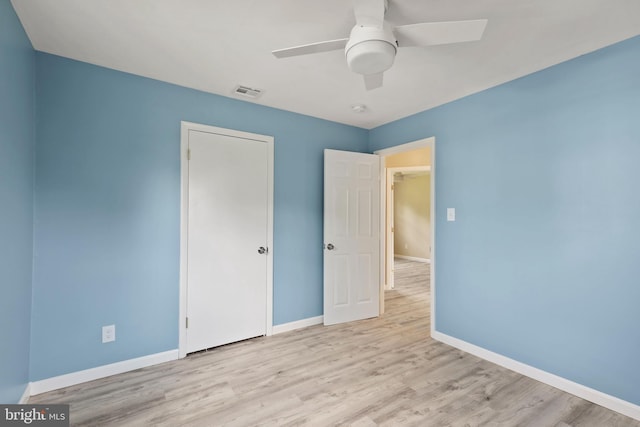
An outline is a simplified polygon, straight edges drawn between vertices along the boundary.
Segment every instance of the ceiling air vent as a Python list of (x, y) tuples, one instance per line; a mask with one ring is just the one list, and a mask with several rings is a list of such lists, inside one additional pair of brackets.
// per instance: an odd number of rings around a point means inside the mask
[(255, 99), (261, 96), (264, 90), (252, 88), (240, 85), (234, 89), (234, 94), (239, 95), (250, 98)]

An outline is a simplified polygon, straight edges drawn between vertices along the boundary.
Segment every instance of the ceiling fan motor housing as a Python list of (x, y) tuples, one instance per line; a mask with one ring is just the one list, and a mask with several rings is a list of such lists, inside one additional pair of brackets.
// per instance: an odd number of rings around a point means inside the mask
[(397, 49), (396, 40), (390, 28), (385, 24), (382, 28), (371, 26), (361, 26), (357, 25), (352, 29), (350, 37), (345, 49), (345, 54), (348, 65), (351, 71), (359, 74), (368, 75), (381, 73), (390, 68), (393, 64)]

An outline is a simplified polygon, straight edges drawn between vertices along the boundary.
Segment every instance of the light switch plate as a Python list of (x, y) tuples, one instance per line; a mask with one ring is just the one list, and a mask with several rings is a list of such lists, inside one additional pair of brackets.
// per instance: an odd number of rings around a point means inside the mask
[(455, 221), (455, 217), (456, 213), (455, 212), (455, 208), (447, 208), (447, 221)]

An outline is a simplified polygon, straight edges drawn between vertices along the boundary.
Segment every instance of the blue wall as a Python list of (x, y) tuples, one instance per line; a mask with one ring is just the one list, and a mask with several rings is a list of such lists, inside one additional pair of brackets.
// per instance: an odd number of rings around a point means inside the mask
[[(275, 136), (274, 324), (279, 324), (322, 314), (322, 149), (371, 151), (431, 136), (437, 137), (437, 330), (631, 402), (640, 405), (640, 334), (639, 286), (640, 194), (635, 185), (640, 181), (640, 38), (635, 38), (526, 77), (367, 132), (359, 129), (183, 88), (45, 54), (34, 54), (8, 0), (0, 0), (0, 315), (0, 402), (17, 402), (28, 382), (176, 348), (179, 253), (179, 121), (185, 120)], [(118, 341), (107, 346), (100, 343), (100, 326), (116, 323)], [(446, 207), (457, 207), (457, 222), (444, 222)], [(33, 217), (34, 149), (36, 154), (35, 213)], [(33, 302), (31, 306), (33, 256)]]
[(30, 331), (33, 227), (34, 142), (35, 138), (35, 74), (35, 55), (9, 0), (0, 0), (0, 349), (0, 403), (16, 403), (22, 395), (28, 382), (29, 340)]
[[(368, 131), (192, 90), (38, 52), (36, 64), (37, 80), (37, 130), (34, 285), (31, 367), (32, 381), (177, 348), (178, 326), (180, 193), (180, 120), (184, 120), (275, 136), (274, 228), (274, 325), (322, 314), (322, 169), (324, 148), (366, 151)], [(116, 324), (117, 340), (112, 344), (101, 344), (101, 325)]]
[[(372, 130), (370, 134), (371, 151), (430, 136), (436, 136), (437, 276), (436, 330), (640, 405), (640, 308), (640, 188), (640, 36), (624, 42), (463, 99)], [(456, 222), (446, 222), (446, 207), (456, 207)]]

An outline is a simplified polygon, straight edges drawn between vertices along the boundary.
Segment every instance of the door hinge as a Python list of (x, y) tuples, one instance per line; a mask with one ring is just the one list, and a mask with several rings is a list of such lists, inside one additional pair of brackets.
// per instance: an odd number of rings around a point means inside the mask
[(185, 319), (185, 327), (188, 328), (189, 326), (189, 320), (187, 316)]
[(391, 185), (391, 190), (394, 190), (394, 184)]
[(394, 227), (391, 227), (391, 233), (394, 233)]
[(187, 151), (187, 160), (191, 160), (191, 152), (189, 148)]

